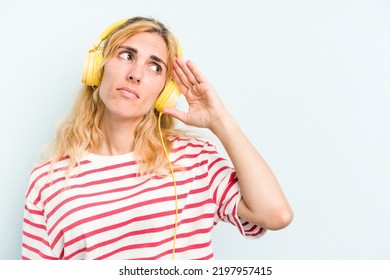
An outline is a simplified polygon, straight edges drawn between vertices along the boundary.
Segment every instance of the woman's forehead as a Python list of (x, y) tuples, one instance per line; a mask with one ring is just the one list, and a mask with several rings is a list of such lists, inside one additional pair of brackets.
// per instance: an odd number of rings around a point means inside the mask
[(130, 47), (134, 49), (141, 54), (142, 53), (146, 53), (149, 55), (153, 55), (157, 56), (162, 59), (166, 62), (168, 58), (168, 52), (166, 43), (162, 36), (155, 32), (142, 32), (134, 35), (126, 39), (120, 46)]

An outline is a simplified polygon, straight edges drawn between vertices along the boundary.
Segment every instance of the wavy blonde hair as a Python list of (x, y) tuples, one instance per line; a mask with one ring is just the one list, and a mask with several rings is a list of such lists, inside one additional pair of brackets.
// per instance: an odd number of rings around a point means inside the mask
[[(70, 114), (61, 121), (57, 127), (55, 139), (47, 156), (46, 159), (51, 161), (52, 165), (64, 157), (69, 157), (70, 163), (67, 172), (67, 176), (69, 176), (71, 169), (79, 163), (85, 152), (94, 152), (99, 146), (103, 138), (103, 134), (99, 127), (105, 106), (99, 96), (99, 86), (96, 87), (84, 85), (80, 90)], [(168, 169), (168, 165), (159, 134), (158, 122), (159, 112), (152, 108), (144, 117), (135, 132), (135, 145), (134, 150), (140, 169), (140, 174), (144, 175), (149, 174), (165, 174)], [(166, 80), (172, 79), (173, 61), (178, 52), (178, 44), (173, 34), (161, 23), (152, 18), (135, 17), (129, 19), (123, 24), (116, 28), (106, 39), (103, 55), (103, 60), (99, 69), (99, 78), (104, 74), (104, 64), (110, 59), (121, 44), (130, 37), (141, 32), (153, 32), (159, 34), (164, 40), (166, 44), (168, 54), (167, 73)], [(168, 140), (175, 136), (185, 134), (184, 131), (174, 129), (174, 118), (164, 113), (161, 117), (161, 130), (168, 153), (171, 149), (173, 142)]]

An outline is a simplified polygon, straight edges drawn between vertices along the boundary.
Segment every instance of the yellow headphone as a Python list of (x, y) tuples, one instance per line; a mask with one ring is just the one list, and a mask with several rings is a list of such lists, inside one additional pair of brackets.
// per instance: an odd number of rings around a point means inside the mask
[[(125, 23), (129, 19), (122, 19), (112, 24), (104, 30), (102, 34), (96, 39), (92, 47), (88, 52), (85, 58), (82, 76), (82, 82), (89, 86), (98, 86), (100, 82), (100, 79), (98, 71), (100, 65), (103, 59), (103, 53), (105, 45), (105, 41), (110, 34), (121, 25)], [(155, 102), (154, 106), (160, 113), (166, 107), (174, 107), (179, 99), (181, 92), (176, 83), (171, 79), (166, 84), (164, 88)], [(177, 42), (177, 56), (181, 58), (183, 56), (181, 48)]]

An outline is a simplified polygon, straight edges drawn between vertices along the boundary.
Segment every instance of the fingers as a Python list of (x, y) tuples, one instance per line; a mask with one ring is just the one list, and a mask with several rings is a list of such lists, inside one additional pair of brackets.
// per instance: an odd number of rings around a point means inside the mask
[(170, 108), (168, 107), (163, 109), (163, 112), (168, 114), (179, 120), (185, 124), (188, 124), (188, 114), (179, 110), (175, 108)]
[(198, 83), (208, 82), (207, 81), (207, 79), (205, 77), (195, 65), (192, 61), (188, 60), (186, 64), (188, 68), (191, 72), (191, 73), (194, 78), (194, 80)]
[(194, 85), (196, 81), (190, 70), (189, 70), (187, 65), (181, 60), (177, 59), (174, 64), (174, 72), (175, 76), (173, 76), (179, 80), (187, 89)]
[(172, 74), (173, 75), (173, 79), (177, 84), (179, 87), (181, 92), (185, 95), (186, 95), (189, 89), (189, 88), (188, 84), (187, 87), (181, 80), (175, 69), (174, 70)]
[(205, 79), (201, 72), (199, 71), (192, 61), (188, 61), (186, 62), (182, 59), (176, 59), (175, 63), (174, 64), (174, 71), (181, 82), (185, 87), (190, 88), (190, 87), (201, 83), (205, 81)]

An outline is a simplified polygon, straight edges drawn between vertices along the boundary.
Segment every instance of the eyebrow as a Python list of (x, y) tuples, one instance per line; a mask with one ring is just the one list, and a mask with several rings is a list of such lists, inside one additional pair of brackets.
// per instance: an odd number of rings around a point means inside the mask
[[(167, 64), (159, 57), (155, 55), (151, 55), (150, 58), (155, 61), (163, 64), (167, 70)], [(132, 47), (126, 46), (119, 46), (119, 49), (124, 49), (129, 51), (130, 52), (137, 54), (138, 52), (138, 50)]]

